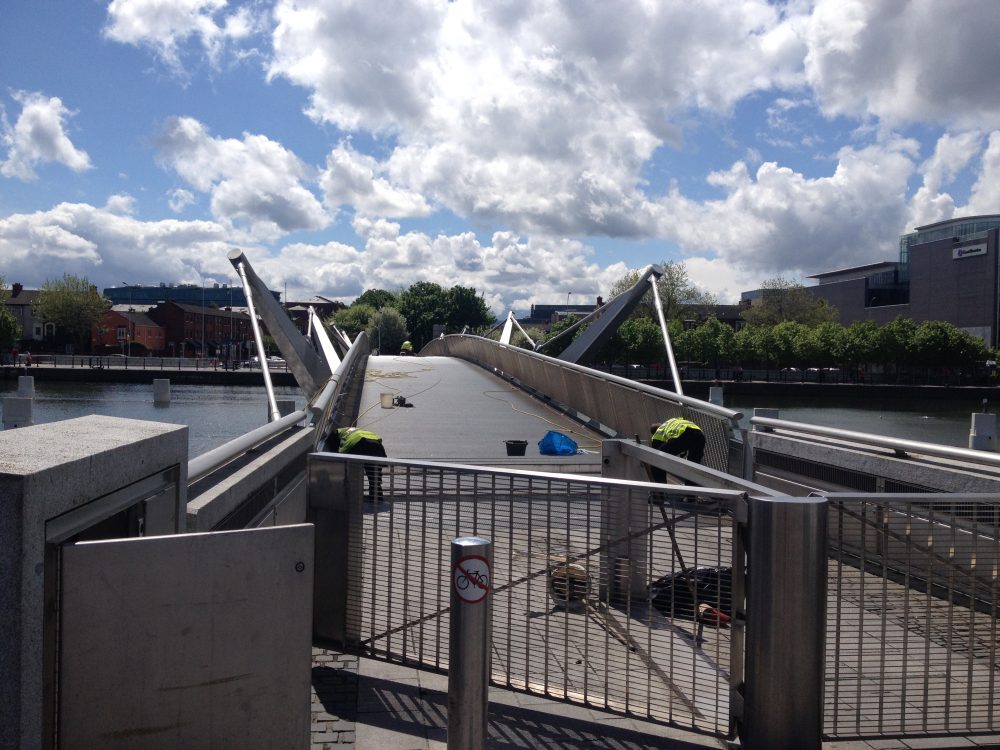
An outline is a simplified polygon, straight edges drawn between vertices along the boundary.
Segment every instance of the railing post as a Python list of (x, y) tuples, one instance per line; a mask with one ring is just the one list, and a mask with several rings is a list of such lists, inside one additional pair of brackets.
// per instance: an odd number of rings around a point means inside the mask
[(455, 538), (451, 543), (450, 587), (451, 591), (448, 685), (448, 723), (447, 750), (485, 750), (488, 731), (488, 685), (490, 673), (490, 652), (492, 544), (489, 540), (474, 536)]
[(746, 750), (820, 750), (823, 716), (824, 635), (827, 580), (827, 500), (823, 498), (749, 498), (749, 528), (747, 590), (746, 673), (741, 741)]

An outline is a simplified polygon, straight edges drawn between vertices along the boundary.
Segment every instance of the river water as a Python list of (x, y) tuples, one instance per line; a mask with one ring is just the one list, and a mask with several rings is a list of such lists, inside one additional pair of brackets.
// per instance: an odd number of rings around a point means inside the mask
[[(267, 423), (268, 414), (264, 386), (237, 386), (171, 385), (171, 405), (159, 408), (152, 403), (152, 384), (53, 383), (36, 381), (33, 417), (36, 424), (96, 414), (187, 425), (189, 429), (190, 456), (194, 457), (229, 440)], [(959, 396), (948, 400), (888, 399), (880, 402), (822, 395), (806, 399), (789, 396), (754, 396), (726, 397), (725, 406), (745, 413), (744, 426), (756, 407), (779, 408), (781, 419), (967, 448), (972, 411), (982, 411), (982, 404)], [(295, 399), (297, 409), (305, 406), (305, 399), (299, 388), (293, 387), (275, 387), (277, 399)], [(0, 396), (16, 393), (16, 381), (0, 381)]]
[(882, 401), (821, 395), (809, 398), (783, 395), (725, 397), (724, 406), (744, 413), (741, 425), (746, 427), (755, 407), (779, 408), (779, 418), (814, 425), (967, 448), (972, 412), (982, 412), (982, 401), (957, 397), (945, 399), (888, 398)]
[[(36, 380), (32, 419), (36, 425), (94, 414), (185, 425), (189, 427), (189, 456), (194, 457), (268, 422), (268, 409), (264, 386), (216, 386), (171, 384), (171, 403), (167, 406), (153, 405), (153, 384), (82, 383), (41, 382)], [(298, 387), (274, 387), (276, 399), (295, 399), (297, 409), (305, 406), (306, 400)], [(17, 380), (0, 381), (0, 396), (16, 394)]]

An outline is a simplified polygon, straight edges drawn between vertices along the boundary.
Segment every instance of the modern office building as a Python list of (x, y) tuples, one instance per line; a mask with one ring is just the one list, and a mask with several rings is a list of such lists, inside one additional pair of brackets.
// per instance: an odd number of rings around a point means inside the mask
[(816, 274), (810, 277), (817, 280), (817, 286), (807, 287), (811, 293), (826, 300), (836, 307), (843, 325), (868, 319), (883, 325), (901, 316), (919, 322), (932, 320), (948, 322), (980, 338), (992, 348), (1000, 345), (1000, 270), (998, 266), (998, 237), (1000, 233), (1000, 214), (953, 219), (919, 227), (899, 238), (899, 261), (884, 262)]
[[(181, 304), (204, 306), (214, 306), (219, 308), (246, 307), (247, 303), (242, 286), (226, 284), (215, 284), (208, 286), (185, 284), (162, 283), (158, 285), (124, 284), (120, 286), (105, 288), (102, 294), (115, 305), (139, 305), (148, 306), (172, 301)], [(274, 298), (280, 302), (280, 292), (272, 291)]]

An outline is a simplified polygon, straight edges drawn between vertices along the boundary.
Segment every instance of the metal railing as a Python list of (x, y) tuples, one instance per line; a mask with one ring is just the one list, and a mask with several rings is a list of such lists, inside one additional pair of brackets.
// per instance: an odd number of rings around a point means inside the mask
[(527, 350), (502, 344), (482, 337), (463, 335), (450, 335), (433, 340), (420, 351), (422, 356), (453, 356), (473, 362), (517, 383), (552, 404), (615, 437), (649, 439), (650, 425), (674, 417), (685, 417), (697, 423), (706, 436), (705, 465), (742, 475), (742, 467), (731, 466), (730, 444), (739, 431), (740, 413), (697, 399), (684, 396)]
[(358, 337), (330, 379), (305, 408), (294, 412), (278, 420), (269, 423), (192, 459), (188, 464), (188, 480), (189, 484), (204, 478), (255, 447), (298, 424), (308, 417), (312, 420), (312, 428), (316, 430), (317, 437), (313, 442), (314, 447), (318, 447), (327, 432), (345, 391), (349, 388), (368, 354), (367, 338), (363, 335)]
[(976, 450), (923, 442), (827, 427), (760, 416), (754, 416), (749, 420), (753, 426), (775, 432), (785, 432), (844, 441), (867, 446), (890, 449), (897, 455), (917, 454), (925, 456), (951, 459), (994, 467), (1000, 467), (1000, 454)]
[[(18, 355), (18, 361), (9, 363), (21, 367), (50, 367), (88, 370), (121, 369), (160, 371), (166, 372), (180, 370), (213, 371), (242, 370), (261, 371), (261, 363), (255, 359), (228, 360), (224, 357), (186, 357), (99, 355), (60, 355), (46, 354), (32, 355), (30, 366), (26, 355)], [(271, 372), (289, 372), (286, 361), (268, 359), (265, 363)]]
[(829, 550), (824, 734), (830, 738), (955, 735), (1000, 732), (1000, 708), (997, 704), (997, 690), (1000, 686), (1000, 631), (997, 618), (1000, 613), (1000, 542), (993, 524), (978, 524), (969, 509), (981, 507), (987, 517), (1000, 510), (998, 497), (978, 495), (873, 495), (829, 494)]
[[(717, 627), (743, 598), (741, 573), (734, 576), (734, 512), (744, 493), (563, 475), (331, 454), (309, 456), (309, 491), (312, 519), (317, 525), (317, 633), (366, 654), (432, 669), (448, 669), (449, 542), (454, 537), (475, 535), (492, 541), (492, 684), (726, 736), (733, 736), (730, 678), (735, 668), (738, 681), (742, 663), (741, 628)], [(364, 504), (365, 483), (380, 482), (382, 503)]]

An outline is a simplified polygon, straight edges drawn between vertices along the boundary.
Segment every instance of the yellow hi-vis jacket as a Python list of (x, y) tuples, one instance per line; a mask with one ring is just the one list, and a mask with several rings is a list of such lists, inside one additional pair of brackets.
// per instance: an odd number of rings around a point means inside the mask
[(688, 420), (681, 418), (671, 418), (659, 426), (652, 436), (652, 441), (665, 443), (681, 436), (687, 429), (692, 429), (700, 431), (700, 427), (696, 424)]
[(372, 440), (381, 443), (382, 439), (379, 435), (369, 431), (355, 428), (343, 428), (338, 431), (341, 440), (338, 452), (343, 453), (349, 453), (353, 447), (354, 447), (364, 439)]

